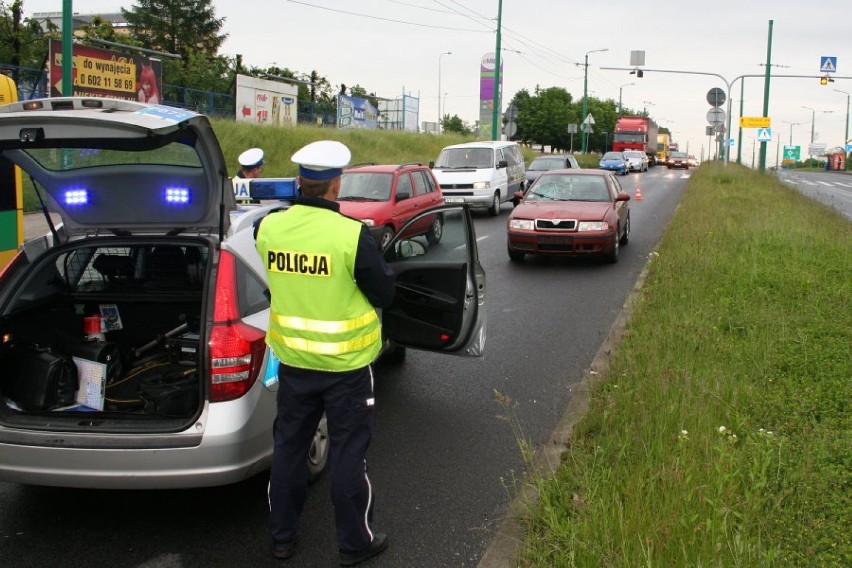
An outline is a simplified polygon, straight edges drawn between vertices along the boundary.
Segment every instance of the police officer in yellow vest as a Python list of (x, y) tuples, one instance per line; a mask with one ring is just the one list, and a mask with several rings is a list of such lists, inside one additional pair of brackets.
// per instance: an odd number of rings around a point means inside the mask
[(274, 428), (274, 450), (269, 489), (270, 525), (274, 557), (284, 559), (293, 555), (308, 484), (307, 457), (321, 415), (326, 412), (329, 434), (331, 487), (341, 565), (351, 566), (378, 554), (387, 547), (387, 536), (372, 529), (374, 497), (367, 471), (366, 455), (373, 426), (374, 389), (373, 364), (382, 344), (381, 329), (376, 309), (390, 305), (394, 292), (394, 274), (383, 259), (365, 224), (340, 214), (336, 201), (340, 188), (342, 170), (352, 158), (348, 147), (336, 141), (317, 141), (302, 148), (291, 157), (298, 166), (301, 195), (290, 209), (268, 215), (257, 228), (256, 245), (267, 272), (271, 297), (271, 310), (267, 343), (280, 361), (277, 417)]

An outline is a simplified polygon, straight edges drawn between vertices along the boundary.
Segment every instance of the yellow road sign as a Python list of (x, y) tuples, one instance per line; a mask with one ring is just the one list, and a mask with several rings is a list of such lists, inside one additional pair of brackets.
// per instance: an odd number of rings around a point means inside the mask
[(740, 128), (767, 128), (771, 127), (770, 117), (740, 117)]

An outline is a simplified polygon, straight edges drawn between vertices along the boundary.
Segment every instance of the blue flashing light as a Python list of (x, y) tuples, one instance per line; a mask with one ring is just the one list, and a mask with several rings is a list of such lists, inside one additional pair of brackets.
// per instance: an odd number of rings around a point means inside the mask
[(257, 178), (249, 180), (249, 194), (252, 199), (273, 200), (291, 200), (297, 198), (299, 194), (297, 178)]
[(81, 189), (66, 190), (65, 194), (65, 204), (69, 206), (87, 205), (89, 202), (89, 193), (87, 189)]
[(166, 187), (164, 198), (167, 204), (174, 204), (181, 205), (188, 204), (190, 201), (191, 192), (188, 188), (180, 187)]

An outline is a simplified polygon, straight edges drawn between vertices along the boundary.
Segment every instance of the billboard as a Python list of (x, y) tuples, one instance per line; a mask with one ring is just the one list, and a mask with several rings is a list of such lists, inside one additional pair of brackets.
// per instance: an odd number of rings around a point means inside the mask
[(401, 99), (378, 99), (379, 126), (385, 129), (417, 132), (418, 128), (419, 106), (419, 99), (409, 95), (403, 94)]
[(161, 61), (144, 56), (85, 46), (77, 44), (72, 44), (72, 89), (70, 93), (62, 85), (62, 44), (60, 40), (49, 40), (49, 67), (50, 87), (49, 92), (51, 97), (68, 96), (87, 96), (116, 98), (157, 104), (161, 103), (162, 81), (162, 70)]
[(369, 128), (373, 129), (377, 128), (378, 120), (378, 109), (367, 99), (339, 94), (337, 104), (337, 124), (338, 128)]
[(236, 78), (236, 122), (251, 122), (257, 124), (269, 124), (277, 126), (294, 126), (297, 122), (298, 85), (248, 76), (238, 74)]
[(499, 118), (500, 100), (502, 98), (503, 70), (503, 63), (502, 58), (500, 64), (500, 81), (498, 93), (498, 100), (494, 102), (494, 93), (496, 62), (495, 54), (493, 53), (487, 53), (482, 57), (480, 67), (480, 101), (479, 124), (479, 136), (491, 139), (492, 131), (493, 112), (496, 103)]

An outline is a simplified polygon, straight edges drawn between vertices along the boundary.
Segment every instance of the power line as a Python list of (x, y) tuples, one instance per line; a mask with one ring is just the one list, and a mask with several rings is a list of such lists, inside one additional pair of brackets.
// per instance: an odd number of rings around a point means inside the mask
[(290, 2), (310, 7), (348, 15), (353, 16), (400, 24), (420, 27), (453, 31), (471, 32), (476, 33), (486, 33), (481, 30), (458, 28), (453, 28), (442, 26), (437, 26), (412, 22), (398, 20), (366, 14), (336, 9), (330, 8), (296, 0), (287, 0)]

